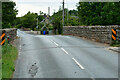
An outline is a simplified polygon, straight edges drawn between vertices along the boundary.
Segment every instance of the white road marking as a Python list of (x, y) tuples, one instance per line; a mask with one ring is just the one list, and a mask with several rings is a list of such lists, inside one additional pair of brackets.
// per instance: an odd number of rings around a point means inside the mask
[(55, 42), (54, 41), (50, 39), (51, 42)]
[(84, 68), (76, 59), (72, 58), (78, 66), (82, 69), (84, 69)]
[(20, 44), (19, 49), (19, 55), (21, 55), (22, 46)]
[(68, 56), (69, 54), (65, 49), (61, 48)]
[(21, 52), (19, 52), (19, 55), (21, 55)]
[[(65, 49), (61, 48), (68, 56), (69, 54)], [(51, 40), (51, 42), (52, 42), (57, 46), (59, 46), (55, 41)]]
[(53, 43), (57, 46), (60, 46), (55, 42)]
[(66, 36), (66, 38), (71, 38), (68, 36)]
[(57, 46), (59, 46), (55, 41), (51, 40), (51, 42), (52, 42)]

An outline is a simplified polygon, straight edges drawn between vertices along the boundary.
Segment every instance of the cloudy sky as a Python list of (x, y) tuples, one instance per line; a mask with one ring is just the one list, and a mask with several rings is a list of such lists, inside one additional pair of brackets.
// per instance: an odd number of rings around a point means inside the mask
[[(16, 2), (17, 6), (16, 5), (17, 10), (19, 10), (17, 17), (24, 16), (22, 15), (26, 14), (29, 10), (30, 12), (39, 13), (39, 11), (41, 11), (45, 13), (48, 13), (48, 7), (50, 7), (50, 12), (51, 10), (50, 15), (52, 15), (55, 10), (56, 13), (61, 5), (62, 7), (62, 1), (64, 0), (12, 0)], [(65, 4), (66, 2), (65, 7), (66, 9), (68, 6), (69, 10), (76, 9), (76, 4), (80, 1), (78, 0), (65, 0)]]

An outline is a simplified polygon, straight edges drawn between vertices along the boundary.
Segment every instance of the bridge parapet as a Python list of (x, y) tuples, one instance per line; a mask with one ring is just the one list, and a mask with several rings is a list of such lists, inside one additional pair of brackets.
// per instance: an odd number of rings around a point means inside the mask
[(120, 26), (118, 25), (110, 25), (108, 26), (64, 26), (63, 29), (63, 34), (66, 35), (73, 35), (82, 37), (96, 41), (103, 43), (107, 43), (108, 44), (112, 43), (112, 29), (117, 29), (117, 34), (118, 32), (117, 37), (120, 37), (120, 29), (119, 31)]
[(9, 37), (10, 44), (13, 40), (14, 42), (15, 37), (16, 39), (17, 33), (17, 29), (15, 28), (9, 28), (7, 29), (0, 29), (0, 35), (2, 35), (2, 31), (5, 31), (5, 35), (6, 39)]

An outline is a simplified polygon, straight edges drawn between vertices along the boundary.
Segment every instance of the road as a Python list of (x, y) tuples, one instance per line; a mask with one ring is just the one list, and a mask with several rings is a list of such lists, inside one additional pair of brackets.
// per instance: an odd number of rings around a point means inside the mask
[(18, 30), (18, 35), (20, 38), (19, 54), (18, 59), (16, 62), (16, 69), (14, 73), (14, 78), (90, 78), (94, 80), (94, 78), (118, 78), (118, 54), (107, 50), (107, 46), (101, 45), (94, 42), (79, 38), (71, 36), (53, 35), (45, 35), (47, 36), (41, 35), (33, 35), (25, 33), (22, 31)]

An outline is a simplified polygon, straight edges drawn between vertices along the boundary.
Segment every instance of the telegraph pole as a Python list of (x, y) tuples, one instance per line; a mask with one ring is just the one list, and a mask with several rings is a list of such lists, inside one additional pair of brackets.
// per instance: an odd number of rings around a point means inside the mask
[(37, 19), (37, 24), (36, 29), (38, 29), (38, 16)]
[(63, 1), (63, 27), (64, 25), (64, 0)]
[(48, 16), (50, 16), (50, 7), (48, 7)]
[(68, 22), (68, 18), (69, 14), (68, 3), (67, 4), (67, 24)]

